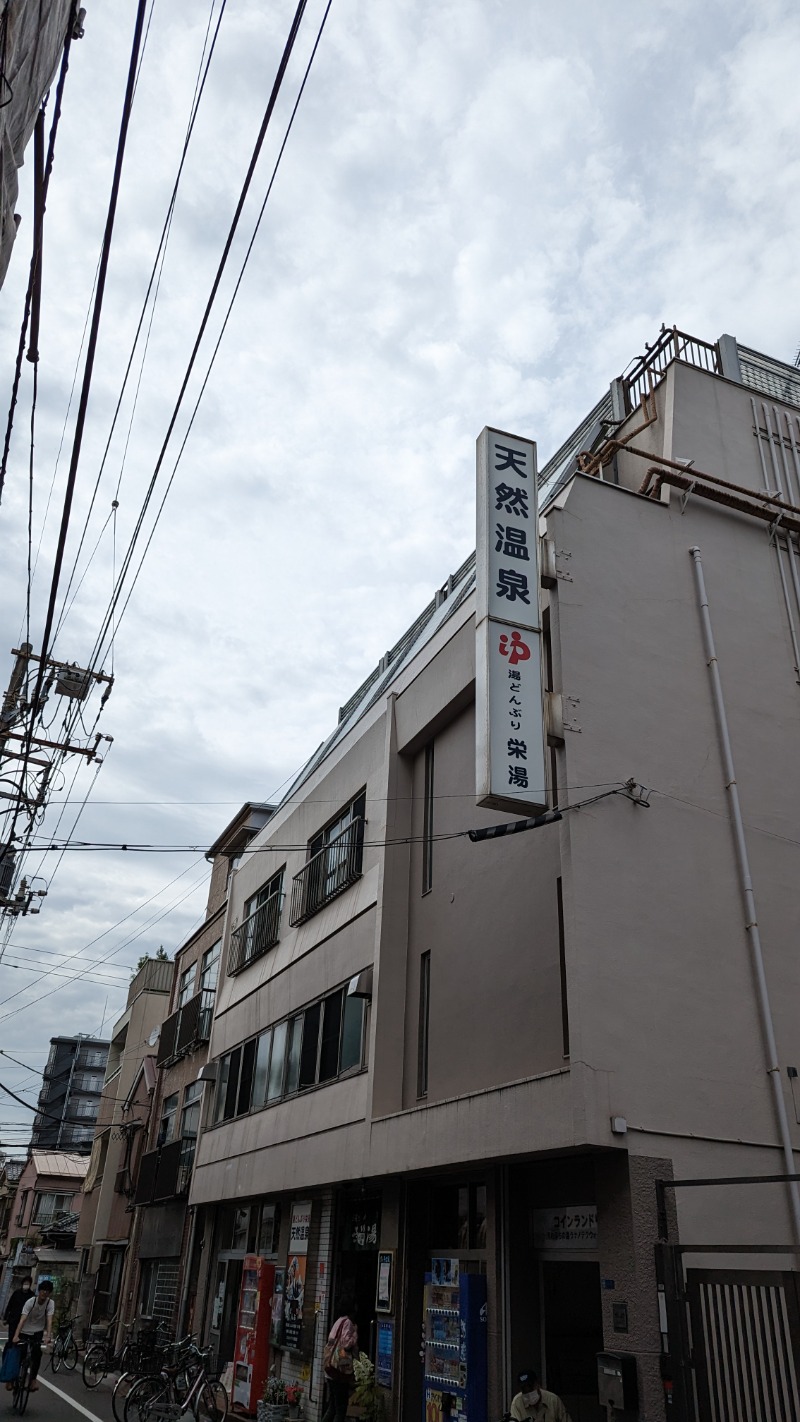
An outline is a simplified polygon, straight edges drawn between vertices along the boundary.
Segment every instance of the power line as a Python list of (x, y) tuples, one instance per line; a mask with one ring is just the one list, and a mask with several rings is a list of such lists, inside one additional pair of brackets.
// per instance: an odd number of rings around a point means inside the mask
[[(0, 460), (0, 502), (3, 493), (12, 433), (15, 407), (17, 400), (32, 300), (39, 257), (38, 242), (35, 242), (33, 250), (25, 299), (22, 325), (18, 348), (2, 456)], [(55, 94), (54, 110), (48, 145), (48, 150), (43, 179), (41, 200), (43, 216), (53, 164), (57, 131), (60, 119), (64, 87), (68, 69), (71, 44), (75, 34), (77, 0), (73, 0), (68, 19), (62, 57), (61, 68)]]
[[(150, 918), (135, 932), (98, 961), (100, 964), (105, 963), (145, 933), (149, 931), (168, 914), (172, 912), (192, 894), (197, 891), (208, 875), (205, 871), (202, 876), (183, 894), (166, 907), (163, 911)], [(188, 866), (171, 880), (167, 885), (100, 934), (70, 957), (67, 961), (71, 961), (120, 926), (153, 901), (197, 866), (197, 861)], [(28, 985), (0, 1001), (0, 1005), (4, 1006), (24, 992), (28, 992), (36, 983)], [(6, 1013), (0, 1020), (4, 1020), (15, 1013)], [(24, 1004), (19, 1008), (13, 1012), (22, 1010), (31, 1004)], [(53, 994), (43, 994), (43, 998)], [(78, 972), (76, 979), (82, 975)]]
[(23, 752), (23, 768), (19, 796), (13, 812), (7, 843), (12, 842), (23, 801), (22, 785), (30, 760), (33, 736), (47, 668), (50, 639), (54, 620), (58, 589), (65, 551), (94, 365), (124, 155), (132, 105), (133, 88), (147, 0), (138, 0), (137, 13), (110, 196), (101, 252), (101, 259), (83, 377), (64, 498), (63, 508), (41, 648), (39, 665), (30, 706), (30, 719)]
[[(68, 583), (56, 631), (57, 637), (67, 614), (67, 601), (75, 574), (109, 452), (146, 314), (154, 282), (156, 286), (139, 377), (141, 381), (166, 253), (180, 184), (191, 138), (223, 17), (227, 0), (223, 0), (211, 44), (206, 58), (206, 51), (216, 0), (212, 0), (188, 124), (178, 168), (131, 348), (103, 454)], [(122, 472), (121, 468), (115, 496), (118, 502)], [(129, 439), (136, 406), (135, 399), (128, 434)], [(90, 556), (84, 576), (92, 560)]]
[[(299, 0), (282, 54), (220, 259), (178, 394), (137, 521), (130, 539), (117, 580), (117, 584), (92, 653), (93, 662), (99, 659), (127, 577), (144, 521), (169, 445), (227, 264), (233, 242), (269, 126), (307, 4), (307, 0)], [(134, 578), (134, 586), (142, 565), (142, 558)], [(145, 554), (152, 538), (151, 530)]]
[(217, 357), (256, 239), (277, 175), (302, 97), (322, 36), (333, 0), (328, 0), (318, 31), (274, 166), (252, 234), (202, 383), (174, 464), (125, 602), (117, 618), (117, 631), (131, 598), (184, 452)]

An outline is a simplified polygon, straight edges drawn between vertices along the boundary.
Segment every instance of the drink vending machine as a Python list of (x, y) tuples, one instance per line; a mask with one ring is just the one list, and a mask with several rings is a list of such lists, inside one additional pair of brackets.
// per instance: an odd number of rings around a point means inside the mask
[(487, 1422), (487, 1308), (486, 1279), (484, 1275), (460, 1272), (458, 1260), (433, 1258), (431, 1272), (426, 1275), (424, 1297), (424, 1422)]
[(247, 1255), (244, 1260), (239, 1310), (237, 1323), (232, 1402), (249, 1414), (255, 1414), (269, 1370), (269, 1346), (272, 1305), (275, 1277), (275, 1265), (256, 1255)]

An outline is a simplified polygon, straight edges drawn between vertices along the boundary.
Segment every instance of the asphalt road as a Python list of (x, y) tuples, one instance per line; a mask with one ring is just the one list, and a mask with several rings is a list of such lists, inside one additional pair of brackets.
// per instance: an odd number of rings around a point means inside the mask
[[(117, 1374), (112, 1374), (95, 1389), (88, 1389), (82, 1381), (81, 1372), (82, 1356), (75, 1371), (71, 1374), (62, 1367), (55, 1376), (51, 1371), (49, 1354), (44, 1355), (40, 1372), (40, 1389), (30, 1395), (25, 1417), (32, 1422), (113, 1422), (111, 1395)], [(0, 1391), (0, 1407), (3, 1413), (3, 1422), (10, 1422), (16, 1415), (11, 1406), (11, 1394)]]

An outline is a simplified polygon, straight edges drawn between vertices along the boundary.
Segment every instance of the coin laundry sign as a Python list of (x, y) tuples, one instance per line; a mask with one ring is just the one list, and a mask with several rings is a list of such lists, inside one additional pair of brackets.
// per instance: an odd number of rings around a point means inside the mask
[(525, 814), (546, 809), (545, 744), (541, 659), (541, 636), (536, 443), (487, 427), (477, 441), (476, 768), (478, 805)]

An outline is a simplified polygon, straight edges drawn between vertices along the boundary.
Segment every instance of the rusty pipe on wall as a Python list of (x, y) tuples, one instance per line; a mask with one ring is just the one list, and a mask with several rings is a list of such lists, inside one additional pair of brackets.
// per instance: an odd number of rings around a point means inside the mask
[[(722, 489), (731, 491), (762, 501), (779, 510), (783, 509), (800, 515), (800, 508), (777, 495), (733, 483), (722, 478), (679, 462), (664, 458), (655, 459), (651, 452), (628, 447), (627, 452), (653, 462), (637, 492), (646, 495), (651, 492), (650, 482), (654, 475), (659, 476), (667, 469), (677, 471), (689, 479), (699, 479), (718, 486)], [(665, 477), (661, 482), (668, 482)]]
[[(628, 448), (629, 441), (658, 420), (658, 414), (653, 391), (648, 394), (643, 392), (641, 403), (643, 421), (621, 439), (610, 439), (595, 453), (584, 451), (577, 455), (577, 460), (579, 471), (596, 478), (604, 466), (611, 461), (618, 451)], [(648, 402), (651, 402), (651, 413), (648, 409)], [(652, 453), (648, 457), (653, 458)]]
[(663, 482), (667, 484), (760, 519), (770, 524), (778, 524), (782, 530), (800, 535), (800, 509), (776, 500), (755, 490), (745, 490), (724, 481), (705, 482), (705, 476), (686, 470), (682, 473), (655, 465), (648, 471), (648, 478), (655, 476), (656, 481), (649, 494), (654, 499)]

